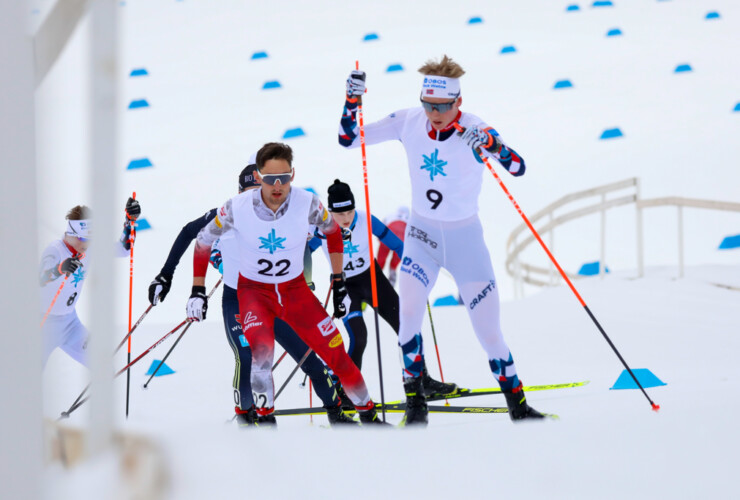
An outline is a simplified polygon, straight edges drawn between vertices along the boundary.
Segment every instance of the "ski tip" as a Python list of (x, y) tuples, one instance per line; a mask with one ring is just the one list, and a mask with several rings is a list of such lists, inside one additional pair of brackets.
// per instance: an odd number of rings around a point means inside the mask
[(651, 403), (653, 412), (654, 411), (657, 412), (660, 410), (660, 405), (654, 404), (656, 403)]

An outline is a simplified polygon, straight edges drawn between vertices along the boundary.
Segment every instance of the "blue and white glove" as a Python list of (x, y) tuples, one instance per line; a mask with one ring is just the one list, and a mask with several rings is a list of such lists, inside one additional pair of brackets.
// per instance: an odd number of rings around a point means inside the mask
[(223, 276), (223, 261), (221, 251), (217, 248), (213, 248), (211, 252), (209, 261), (213, 267), (219, 271)]
[(476, 126), (469, 127), (462, 133), (461, 138), (468, 146), (477, 151), (479, 149), (483, 148), (489, 151), (497, 153), (501, 150), (501, 142), (492, 134), (485, 130), (481, 129)]
[(365, 91), (366, 91), (365, 84), (366, 75), (365, 72), (357, 70), (353, 70), (347, 80), (346, 88), (346, 92), (348, 97), (355, 97), (364, 95)]

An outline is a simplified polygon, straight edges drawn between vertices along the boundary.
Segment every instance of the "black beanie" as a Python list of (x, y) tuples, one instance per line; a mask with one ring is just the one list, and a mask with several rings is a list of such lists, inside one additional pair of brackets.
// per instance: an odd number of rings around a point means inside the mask
[(355, 209), (355, 202), (354, 197), (348, 184), (344, 183), (337, 179), (328, 189), (328, 210), (334, 212), (346, 212)]
[(257, 169), (256, 164), (250, 164), (245, 167), (239, 175), (239, 190), (242, 191), (248, 188), (259, 185), (256, 179), (255, 172)]

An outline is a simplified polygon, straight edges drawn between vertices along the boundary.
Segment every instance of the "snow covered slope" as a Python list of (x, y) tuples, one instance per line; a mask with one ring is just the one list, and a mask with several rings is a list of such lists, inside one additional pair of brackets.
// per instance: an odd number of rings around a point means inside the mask
[[(527, 176), (503, 179), (528, 214), (567, 193), (634, 176), (642, 178), (644, 198), (671, 195), (737, 201), (739, 197), (740, 114), (732, 110), (740, 100), (740, 64), (733, 49), (740, 41), (740, 4), (733, 0), (696, 1), (614, 0), (614, 6), (565, 11), (571, 1), (425, 2), (287, 2), (129, 0), (121, 3), (121, 143), (119, 163), (120, 207), (135, 189), (153, 229), (141, 232), (136, 244), (134, 314), (145, 310), (147, 284), (157, 274), (180, 227), (236, 193), (236, 177), (251, 153), (267, 141), (280, 140), (286, 130), (301, 127), (306, 136), (287, 140), (295, 150), (298, 186), (313, 186), (321, 195), (336, 176), (352, 184), (360, 202), (362, 181), (359, 151), (343, 151), (335, 142), (345, 79), (357, 58), (369, 77), (365, 119), (374, 121), (399, 108), (415, 106), (420, 81), (415, 67), (446, 52), (465, 67), (463, 107), (488, 120), (528, 162)], [(731, 496), (732, 459), (738, 444), (734, 414), (740, 409), (737, 358), (740, 323), (740, 273), (737, 251), (717, 252), (721, 237), (738, 232), (739, 216), (699, 211), (686, 213), (688, 277), (675, 281), (675, 214), (659, 208), (646, 216), (648, 278), (634, 281), (634, 245), (625, 243), (634, 215), (627, 207), (609, 216), (608, 266), (616, 272), (607, 279), (579, 282), (579, 290), (629, 363), (650, 369), (669, 385), (648, 391), (663, 409), (656, 415), (638, 391), (608, 391), (623, 368), (568, 290), (560, 287), (503, 306), (504, 331), (526, 385), (590, 379), (588, 387), (529, 395), (534, 407), (562, 415), (559, 423), (513, 426), (504, 415), (433, 415), (427, 432), (343, 433), (328, 431), (302, 417), (281, 418), (279, 433), (241, 433), (221, 423), (231, 416), (232, 353), (225, 342), (216, 293), (208, 321), (191, 329), (168, 362), (177, 374), (155, 379), (146, 393), (138, 388), (151, 361), (164, 355), (168, 342), (134, 369), (131, 418), (120, 426), (149, 434), (164, 444), (172, 460), (174, 498), (220, 498), (237, 495), (394, 497), (511, 495), (546, 498), (686, 498)], [(61, 235), (64, 211), (89, 199), (85, 147), (86, 31), (80, 30), (37, 94), (41, 244)], [(446, 377), (464, 386), (483, 387), (494, 383), (462, 308), (435, 308), (434, 317)], [(405, 157), (399, 143), (368, 148), (372, 210), (381, 217), (409, 199)], [(487, 238), (504, 296), (512, 290), (504, 269), (504, 242), (520, 219), (487, 173), (480, 204)], [(146, 348), (181, 320), (189, 291), (190, 255), (185, 256), (167, 301), (155, 309), (134, 337), (134, 354)], [(84, 372), (61, 353), (53, 354), (45, 371), (45, 413), (53, 418), (73, 400), (84, 384)], [(556, 254), (569, 271), (597, 257), (597, 229), (587, 220), (559, 235)], [(394, 334), (383, 323), (381, 333), (386, 399), (402, 396)], [(124, 335), (126, 262), (121, 262), (119, 326), (106, 333), (118, 340)], [(309, 393), (292, 382), (278, 406), (306, 406)], [(377, 368), (368, 362), (364, 370), (374, 396), (379, 399)], [(125, 170), (131, 160), (149, 158), (153, 168)], [(501, 396), (466, 400), (481, 405), (503, 405)], [(441, 278), (432, 296), (453, 292), (453, 285)], [(623, 138), (598, 140), (604, 130), (620, 127)], [(147, 98), (150, 108), (127, 110), (130, 101)], [(287, 361), (274, 374), (279, 383), (293, 367)], [(316, 256), (315, 276), (327, 275), (323, 258)], [(574, 87), (553, 90), (556, 81), (570, 79)], [(130, 71), (146, 67), (148, 77), (128, 77)], [(267, 81), (280, 81), (282, 89), (261, 90)], [(673, 73), (680, 64), (691, 64), (693, 72)], [(63, 486), (54, 481), (49, 488), (61, 498)], [(403, 72), (385, 72), (391, 64), (402, 64)], [(367, 33), (378, 33), (379, 40), (362, 42)], [(250, 59), (258, 51), (267, 51), (268, 59)], [(709, 11), (720, 12), (719, 19), (705, 20)], [(71, 421), (84, 423), (83, 409)], [(517, 52), (501, 53), (503, 46), (514, 46)], [(605, 36), (618, 27), (622, 36)], [(327, 288), (318, 280), (322, 299)], [(476, 15), (484, 22), (467, 24)]]
[[(645, 280), (610, 277), (603, 283), (596, 279), (583, 281), (582, 295), (632, 368), (648, 368), (668, 385), (647, 390), (661, 410), (656, 414), (637, 390), (609, 391), (623, 367), (567, 289), (555, 289), (503, 306), (503, 326), (525, 385), (591, 380), (586, 387), (528, 394), (530, 403), (540, 410), (560, 414), (559, 422), (513, 425), (506, 415), (431, 415), (429, 428), (423, 432), (393, 430), (345, 432), (324, 429), (325, 417), (280, 417), (278, 432), (242, 431), (223, 423), (232, 416), (231, 385), (233, 358), (217, 314), (188, 332), (167, 362), (177, 373), (154, 379), (146, 392), (139, 388), (150, 360), (133, 368), (130, 421), (123, 423), (123, 399), (120, 403), (121, 426), (146, 434), (166, 448), (174, 474), (172, 499), (223, 498), (254, 489), (279, 498), (314, 497), (331, 490), (362, 498), (413, 496), (434, 498), (514, 494), (524, 498), (730, 498), (735, 451), (739, 443), (735, 416), (740, 407), (740, 371), (735, 358), (740, 349), (740, 267), (693, 268), (685, 280), (673, 280), (665, 270), (651, 268)], [(462, 306), (434, 309), (434, 319), (446, 378), (470, 388), (495, 385)], [(54, 416), (73, 400), (83, 383), (83, 370), (55, 352), (46, 371), (46, 414)], [(402, 394), (394, 334), (386, 324), (380, 325), (386, 399), (399, 399)], [(296, 377), (277, 401), (277, 407), (308, 406), (308, 394)], [(374, 338), (370, 340), (364, 373), (375, 399), (379, 397)], [(502, 406), (503, 396), (488, 396), (453, 400), (452, 404)], [(167, 330), (143, 325), (137, 344), (151, 344)], [(287, 360), (276, 370), (275, 381), (280, 385), (295, 364)], [(82, 408), (70, 423), (83, 423), (85, 415)], [(439, 372), (430, 351), (429, 364), (433, 376)], [(162, 346), (150, 359), (162, 355), (171, 342)], [(388, 420), (396, 424), (402, 416), (389, 413)], [(425, 326), (426, 345), (433, 344)]]

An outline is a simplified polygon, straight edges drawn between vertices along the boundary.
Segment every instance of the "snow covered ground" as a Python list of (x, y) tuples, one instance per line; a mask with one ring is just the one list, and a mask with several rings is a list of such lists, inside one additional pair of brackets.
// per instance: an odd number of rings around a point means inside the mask
[[(368, 74), (366, 120), (376, 120), (397, 109), (416, 105), (421, 63), (447, 52), (464, 66), (463, 107), (488, 120), (528, 162), (527, 176), (503, 179), (528, 214), (567, 193), (634, 176), (641, 177), (643, 197), (678, 196), (739, 201), (740, 113), (731, 112), (740, 99), (740, 63), (731, 48), (740, 42), (740, 5), (733, 0), (695, 1), (614, 0), (614, 6), (566, 12), (566, 1), (431, 2), (376, 2), (362, 7), (336, 1), (288, 2), (129, 0), (121, 3), (121, 95), (120, 206), (135, 189), (153, 229), (140, 233), (136, 246), (134, 315), (146, 308), (146, 289), (182, 225), (236, 193), (236, 176), (252, 152), (291, 128), (302, 127), (307, 136), (287, 141), (295, 148), (298, 186), (313, 186), (322, 195), (335, 176), (351, 183), (360, 202), (362, 181), (359, 151), (344, 151), (335, 143), (345, 79), (357, 59)], [(176, 374), (155, 379), (147, 391), (139, 389), (152, 358), (161, 359), (171, 340), (134, 368), (130, 419), (123, 422), (123, 386), (119, 381), (121, 428), (142, 433), (161, 443), (171, 460), (173, 499), (259, 494), (287, 498), (338, 495), (361, 497), (516, 495), (525, 498), (730, 498), (738, 436), (734, 416), (740, 407), (736, 357), (740, 347), (740, 261), (737, 251), (717, 251), (722, 236), (739, 233), (740, 215), (703, 211), (686, 212), (686, 278), (676, 280), (675, 211), (658, 208), (646, 213), (646, 278), (636, 280), (631, 207), (610, 212), (607, 257), (613, 276), (576, 283), (588, 304), (632, 367), (648, 368), (669, 385), (648, 390), (662, 409), (657, 415), (638, 391), (608, 391), (623, 368), (567, 288), (549, 289), (503, 305), (503, 327), (525, 385), (591, 380), (586, 387), (529, 394), (533, 407), (561, 415), (559, 423), (513, 426), (504, 415), (434, 415), (426, 432), (337, 432), (324, 429), (324, 418), (284, 417), (277, 433), (241, 432), (222, 423), (230, 417), (233, 356), (224, 339), (217, 291), (208, 321), (192, 327), (168, 362)], [(80, 30), (38, 93), (40, 243), (59, 237), (64, 211), (88, 199), (85, 161), (86, 31)], [(468, 387), (490, 387), (494, 382), (462, 307), (434, 308), (434, 319), (446, 378)], [(400, 144), (384, 144), (368, 149), (372, 210), (383, 217), (409, 198), (405, 158)], [(479, 205), (503, 297), (510, 298), (511, 279), (504, 271), (506, 237), (521, 220), (487, 173)], [(189, 291), (190, 255), (185, 255), (168, 300), (153, 311), (134, 337), (134, 354), (146, 348), (181, 320)], [(52, 418), (69, 405), (84, 384), (85, 371), (57, 351), (45, 369), (44, 413)], [(592, 220), (582, 220), (558, 232), (556, 254), (568, 271), (598, 258), (598, 231)], [(386, 399), (402, 396), (394, 333), (380, 325)], [(283, 407), (308, 405), (308, 392), (295, 379), (277, 403)], [(65, 498), (73, 483), (66, 474), (50, 470), (49, 498)], [(120, 262), (120, 326), (110, 334), (118, 341), (124, 333), (127, 262)], [(365, 373), (375, 399), (379, 398), (377, 367), (367, 361)], [(463, 400), (465, 404), (503, 405), (503, 397), (490, 396)], [(130, 160), (147, 157), (154, 168), (126, 171)], [(621, 127), (624, 138), (599, 141), (603, 129)], [(454, 286), (442, 277), (432, 297), (454, 292)], [(131, 100), (146, 98), (151, 108), (124, 111)], [(286, 361), (275, 371), (280, 383), (294, 366)], [(316, 256), (315, 276), (327, 274), (322, 256)], [(568, 78), (574, 88), (553, 90), (556, 81)], [(148, 77), (128, 78), (134, 68), (147, 68)], [(283, 88), (262, 91), (264, 82), (278, 80)], [(692, 73), (673, 73), (678, 64), (692, 64)], [(427, 337), (429, 368), (438, 373)], [(89, 295), (80, 308), (82, 315), (94, 305)], [(386, 73), (389, 64), (402, 64), (405, 71)], [(82, 408), (69, 424), (85, 424)], [(270, 57), (251, 61), (252, 53), (265, 50)], [(621, 28), (623, 36), (605, 37), (612, 28)], [(720, 19), (704, 20), (710, 10), (720, 12)], [(39, 1), (40, 17), (53, 2)], [(516, 53), (499, 53), (508, 44), (516, 47)], [(484, 19), (479, 25), (466, 23), (474, 15)], [(368, 360), (374, 357), (374, 338), (368, 347)], [(362, 42), (373, 31), (380, 40)]]

